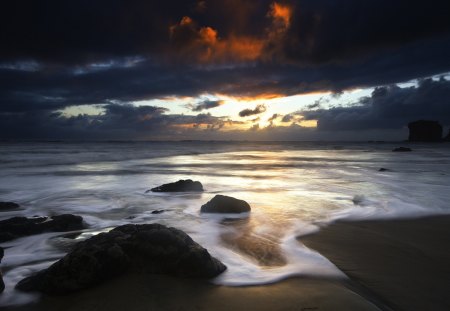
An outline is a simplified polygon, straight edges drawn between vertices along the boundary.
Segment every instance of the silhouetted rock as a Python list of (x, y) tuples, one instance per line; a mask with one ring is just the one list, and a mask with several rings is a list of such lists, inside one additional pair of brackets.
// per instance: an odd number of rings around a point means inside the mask
[(214, 198), (202, 206), (201, 207), (201, 213), (240, 213), (249, 212), (251, 209), (249, 204), (245, 201), (237, 199), (232, 197), (221, 195), (216, 195)]
[(151, 191), (154, 192), (203, 192), (203, 188), (202, 184), (198, 181), (193, 181), (189, 179), (187, 180), (180, 180), (176, 182), (172, 183), (164, 184), (158, 187), (153, 188), (147, 192)]
[(8, 211), (13, 210), (20, 208), (20, 205), (16, 203), (12, 202), (0, 202), (0, 212), (4, 211)]
[(436, 121), (422, 120), (412, 122), (408, 124), (409, 132), (409, 141), (420, 142), (437, 142), (442, 141), (442, 133), (443, 129), (440, 123)]
[(210, 255), (208, 251), (195, 242), (183, 231), (157, 224), (133, 225), (129, 224), (118, 227), (109, 232), (99, 234), (75, 245), (71, 252), (48, 268), (20, 281), (15, 288), (25, 291), (39, 291), (50, 294), (63, 294), (87, 288), (122, 274), (130, 272), (135, 273), (165, 274), (173, 276), (196, 278), (209, 278), (214, 277), (223, 272), (226, 268), (221, 262)]
[(411, 148), (403, 147), (399, 147), (392, 150), (394, 152), (411, 152), (412, 150)]
[[(0, 293), (2, 293), (4, 291), (5, 287), (1, 270), (0, 271)], [(4, 255), (4, 250), (1, 246), (0, 249), (0, 264), (2, 260), (2, 259)]]
[(83, 229), (83, 221), (82, 217), (69, 214), (59, 215), (60, 216), (30, 218), (22, 217), (15, 217), (0, 221), (0, 242), (8, 241), (17, 238), (47, 232), (62, 232)]
[(382, 172), (390, 171), (390, 170), (385, 168), (381, 168), (377, 171)]

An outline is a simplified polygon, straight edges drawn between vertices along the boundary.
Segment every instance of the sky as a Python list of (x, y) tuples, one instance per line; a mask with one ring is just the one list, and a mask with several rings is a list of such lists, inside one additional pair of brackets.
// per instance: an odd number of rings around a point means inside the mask
[(446, 0), (277, 0), (164, 0), (83, 0), (71, 1), (49, 0), (2, 1), (0, 7), (0, 140), (307, 140), (406, 140), (408, 122), (423, 119), (439, 121), (447, 130), (450, 124), (450, 2)]

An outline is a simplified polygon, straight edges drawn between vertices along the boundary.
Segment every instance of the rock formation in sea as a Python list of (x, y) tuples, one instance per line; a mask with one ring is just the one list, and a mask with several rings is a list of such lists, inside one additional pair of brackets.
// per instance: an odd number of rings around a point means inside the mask
[(127, 224), (116, 228), (106, 233), (101, 233), (77, 244), (70, 253), (48, 268), (22, 280), (17, 284), (16, 288), (23, 291), (38, 291), (50, 294), (63, 294), (91, 287), (107, 280), (126, 273), (137, 273), (164, 274), (173, 276), (193, 278), (212, 278), (226, 270), (226, 266), (210, 255), (208, 251), (195, 242), (183, 231), (158, 224), (133, 225)]
[(418, 120), (408, 124), (409, 132), (409, 141), (414, 142), (437, 142), (442, 141), (442, 137), (443, 131), (442, 125), (437, 121), (423, 120)]
[(249, 204), (246, 201), (237, 199), (232, 197), (221, 195), (216, 195), (212, 200), (201, 206), (201, 213), (239, 213), (250, 212), (251, 209)]
[(62, 232), (66, 231), (79, 230), (84, 228), (83, 217), (70, 214), (64, 214), (62, 215), (47, 217), (37, 217), (33, 218), (19, 217), (15, 217), (0, 221), (0, 242), (3, 242), (15, 239), (20, 237), (43, 233), (46, 232)]
[(20, 208), (20, 205), (16, 203), (12, 202), (0, 202), (0, 212), (7, 211), (15, 210)]
[(172, 183), (164, 184), (160, 186), (151, 189), (146, 192), (150, 192), (148, 191), (156, 192), (204, 192), (202, 184), (198, 181), (193, 181), (189, 179), (187, 180), (180, 180), (176, 182)]

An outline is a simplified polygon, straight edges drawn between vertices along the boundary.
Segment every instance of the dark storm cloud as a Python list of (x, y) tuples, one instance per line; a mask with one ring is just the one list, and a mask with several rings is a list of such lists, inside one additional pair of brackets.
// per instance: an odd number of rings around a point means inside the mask
[(194, 105), (189, 106), (190, 109), (195, 112), (199, 112), (203, 110), (206, 110), (214, 108), (221, 106), (224, 102), (225, 101), (219, 100), (212, 101), (210, 100), (206, 100), (204, 101)]
[(298, 113), (302, 115), (307, 119), (318, 119), (318, 129), (327, 131), (346, 130), (397, 129), (404, 127), (410, 122), (420, 119), (426, 119), (440, 121), (442, 125), (450, 126), (450, 81), (443, 78), (438, 80), (428, 79), (421, 80), (418, 86), (408, 87), (401, 87), (394, 85), (376, 88), (372, 93), (370, 97), (364, 97), (349, 107), (337, 107), (326, 110), (304, 111)]
[(0, 139), (5, 140), (23, 139), (28, 140), (52, 140), (65, 139), (80, 140), (129, 139), (171, 139), (184, 138), (183, 133), (195, 130), (200, 125), (204, 125), (210, 130), (216, 130), (233, 121), (220, 117), (215, 117), (208, 114), (201, 114), (194, 116), (167, 114), (167, 109), (153, 106), (137, 106), (118, 104), (108, 104), (103, 107), (104, 113), (93, 115), (66, 116), (59, 112), (39, 111), (0, 113)]
[[(252, 97), (260, 95), (292, 95), (302, 93), (328, 91), (338, 93), (346, 89), (387, 85), (450, 71), (450, 21), (448, 17), (450, 2), (445, 0), (426, 1), (350, 0), (283, 0), (278, 1), (230, 0), (185, 0), (145, 1), (99, 0), (93, 1), (20, 0), (3, 2), (0, 7), (0, 112), (20, 137), (27, 129), (16, 128), (14, 124), (31, 127), (47, 122), (49, 126), (42, 124), (40, 130), (50, 132), (50, 125), (65, 134), (64, 128), (80, 130), (76, 125), (87, 121), (91, 130), (106, 131), (106, 123), (115, 124), (120, 116), (107, 108), (105, 118), (99, 128), (93, 128), (91, 117), (65, 118), (55, 111), (74, 105), (106, 105), (175, 96), (196, 96), (204, 94), (222, 94), (239, 97)], [(155, 122), (154, 133), (159, 129), (158, 122), (174, 121), (166, 111), (139, 125)], [(200, 104), (193, 111), (212, 108), (212, 101), (209, 106)], [(293, 121), (287, 116), (283, 116), (282, 122)]]
[(283, 50), (287, 58), (297, 61), (310, 63), (339, 62), (352, 62), (356, 58), (367, 57), (383, 51), (393, 50), (404, 44), (449, 33), (450, 27), (448, 16), (450, 9), (450, 2), (443, 0), (434, 1), (382, 0), (370, 0), (366, 1), (348, 0), (337, 1), (333, 0), (319, 0), (317, 1), (297, 1), (294, 7), (291, 26), (287, 35), (287, 39), (283, 41)]
[(256, 106), (255, 109), (245, 109), (239, 112), (239, 116), (242, 117), (246, 117), (254, 115), (260, 114), (266, 111), (266, 107), (262, 104)]

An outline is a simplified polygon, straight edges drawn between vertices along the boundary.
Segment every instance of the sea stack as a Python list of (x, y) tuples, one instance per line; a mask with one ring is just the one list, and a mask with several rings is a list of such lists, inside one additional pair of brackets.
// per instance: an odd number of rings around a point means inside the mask
[(442, 126), (439, 122), (435, 121), (425, 120), (418, 120), (408, 124), (409, 132), (409, 141), (414, 142), (437, 142), (442, 141), (443, 130)]

